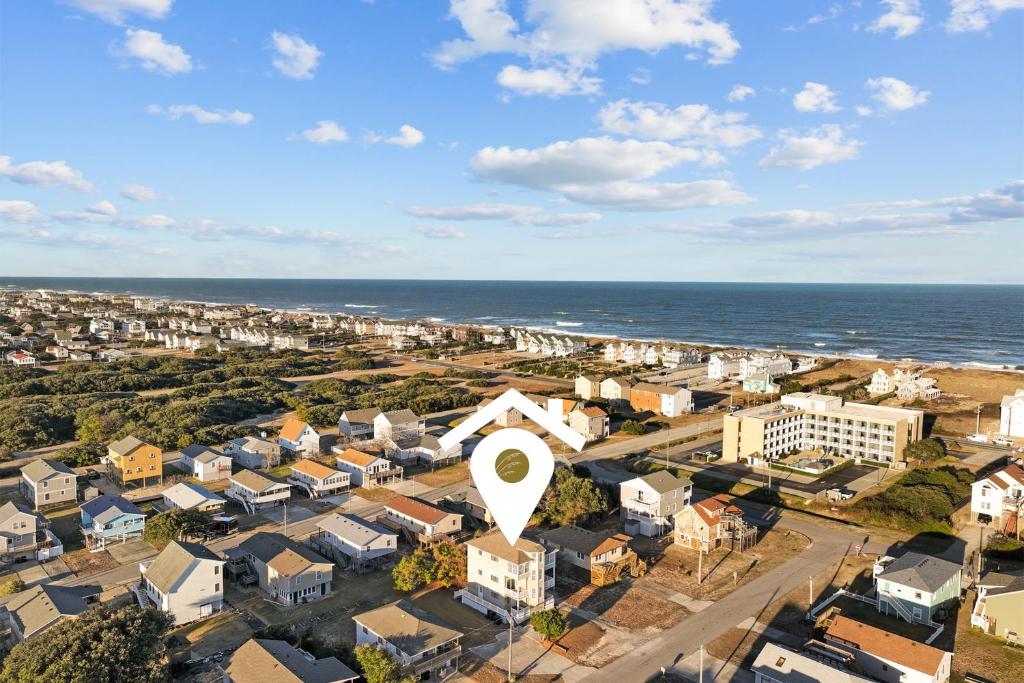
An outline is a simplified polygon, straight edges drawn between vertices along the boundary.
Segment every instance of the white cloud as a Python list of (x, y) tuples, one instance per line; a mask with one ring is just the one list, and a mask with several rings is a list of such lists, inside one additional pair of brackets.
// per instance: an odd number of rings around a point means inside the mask
[(497, 82), (503, 87), (522, 95), (542, 95), (550, 97), (557, 97), (571, 95), (589, 95), (599, 93), (602, 82), (600, 78), (584, 76), (582, 69), (560, 69), (555, 67), (524, 69), (516, 65), (507, 65), (498, 73)]
[(730, 102), (740, 102), (756, 94), (755, 89), (747, 85), (737, 84), (730, 91), (727, 98)]
[(93, 185), (84, 179), (81, 172), (71, 167), (63, 160), (49, 162), (41, 161), (32, 161), (16, 165), (12, 165), (10, 156), (0, 155), (0, 175), (9, 177), (12, 181), (22, 184), (29, 184), (44, 187), (64, 186), (74, 190), (86, 192), (93, 190)]
[(102, 200), (87, 207), (86, 211), (97, 215), (110, 216), (116, 215), (118, 212), (115, 206), (109, 200)]
[(946, 24), (947, 31), (955, 33), (964, 32), (983, 31), (1004, 12), (1013, 9), (1024, 9), (1024, 0), (951, 0), (951, 12)]
[(722, 206), (748, 203), (753, 199), (731, 182), (723, 180), (704, 180), (684, 183), (641, 183), (626, 181), (615, 182), (598, 185), (568, 186), (563, 189), (564, 196), (574, 201), (620, 210), (650, 211)]
[(272, 33), (271, 39), (275, 53), (272, 62), (275, 68), (286, 77), (299, 80), (313, 79), (313, 72), (324, 53), (318, 49), (316, 45), (307, 42), (297, 34), (284, 34), (276, 31)]
[(924, 104), (930, 96), (930, 91), (920, 90), (901, 80), (890, 77), (869, 78), (865, 85), (873, 92), (872, 97), (883, 105), (888, 111), (904, 111)]
[(488, 203), (480, 203), (466, 205), (433, 207), (411, 206), (406, 209), (407, 213), (417, 217), (443, 220), (466, 221), (483, 221), (494, 220), (507, 221), (520, 225), (543, 227), (559, 227), (581, 225), (597, 221), (602, 218), (601, 214), (593, 212), (569, 213), (547, 213), (535, 206), (512, 204)]
[(948, 221), (954, 223), (965, 223), (1009, 220), (1024, 217), (1024, 180), (1015, 180), (999, 188), (973, 194), (929, 200), (916, 199), (856, 204), (849, 207), (856, 210), (926, 209), (933, 208), (949, 208)]
[(882, 15), (868, 27), (869, 31), (879, 33), (891, 30), (895, 38), (904, 38), (917, 32), (923, 22), (923, 15), (919, 0), (881, 0), (881, 4), (888, 7), (888, 11)]
[(124, 42), (120, 47), (120, 54), (132, 57), (139, 60), (143, 68), (147, 70), (168, 75), (186, 73), (192, 70), (192, 61), (190, 56), (178, 45), (165, 41), (160, 33), (142, 29), (130, 29), (126, 29)]
[(138, 184), (127, 184), (121, 187), (120, 193), (122, 197), (135, 201), (175, 200), (174, 196), (164, 195), (155, 189), (150, 187)]
[(418, 233), (429, 239), (462, 239), (466, 236), (463, 231), (453, 226), (420, 226), (412, 229)]
[(322, 120), (318, 122), (316, 127), (309, 129), (303, 131), (301, 135), (306, 140), (314, 143), (323, 145), (332, 143), (348, 141), (348, 135), (345, 129), (340, 126), (335, 122), (330, 120)]
[[(555, 79), (547, 69), (553, 65), (564, 74), (577, 72), (578, 91), (596, 87), (595, 79), (583, 77), (582, 72), (596, 69), (598, 60), (602, 54), (634, 49), (653, 54), (663, 49), (676, 46), (705, 51), (708, 63), (717, 64), (730, 61), (740, 48), (727, 23), (715, 20), (710, 14), (711, 0), (527, 0), (524, 15), (525, 29), (508, 13), (506, 0), (450, 0), (450, 17), (460, 22), (465, 36), (444, 42), (431, 57), (435, 66), (446, 69), (487, 54), (509, 53), (529, 58), (535, 81)], [(506, 73), (506, 78), (522, 81), (527, 71)], [(549, 85), (536, 93), (548, 95), (555, 86)]]
[(591, 212), (581, 212), (577, 213), (532, 213), (521, 217), (515, 221), (517, 224), (538, 227), (563, 227), (583, 225), (595, 222), (602, 218), (601, 213)]
[(638, 67), (630, 74), (629, 79), (632, 82), (639, 85), (647, 85), (651, 83), (652, 79), (652, 74), (649, 69), (642, 67)]
[(858, 105), (855, 109), (856, 113), (860, 116), (864, 117), (869, 116), (873, 114), (873, 109), (870, 107), (862, 105)]
[(46, 218), (32, 202), (21, 200), (0, 200), (0, 220), (21, 224), (34, 223), (42, 221)]
[(129, 15), (138, 15), (151, 20), (156, 20), (165, 18), (169, 12), (174, 0), (62, 0), (63, 2), (95, 15), (108, 22), (121, 25)]
[(137, 231), (155, 231), (177, 227), (181, 224), (173, 218), (160, 214), (144, 214), (128, 215), (115, 213), (105, 213), (100, 210), (94, 210), (95, 206), (83, 211), (59, 211), (51, 214), (54, 219), (66, 224), (84, 223), (101, 224)]
[(793, 97), (793, 107), (800, 112), (834, 112), (840, 110), (835, 101), (836, 95), (827, 85), (813, 82), (806, 82), (803, 89)]
[(684, 141), (712, 147), (738, 147), (763, 136), (757, 128), (742, 123), (747, 117), (745, 113), (727, 112), (719, 115), (706, 105), (683, 105), (671, 110), (664, 104), (652, 102), (632, 102), (625, 99), (605, 104), (597, 116), (602, 129), (607, 132), (650, 139)]
[(371, 132), (367, 134), (366, 139), (370, 144), (384, 143), (409, 148), (414, 147), (420, 144), (425, 140), (425, 136), (421, 131), (409, 124), (403, 124), (400, 128), (398, 134), (391, 136), (384, 136), (377, 133)]
[(803, 29), (830, 21), (836, 18), (842, 14), (843, 10), (842, 6), (838, 4), (833, 4), (826, 13), (814, 15), (807, 19), (803, 24), (786, 26), (783, 30), (791, 32), (799, 31)]
[(809, 170), (822, 165), (857, 158), (862, 142), (846, 137), (841, 126), (834, 124), (827, 124), (807, 131), (804, 136), (792, 130), (784, 130), (779, 133), (781, 144), (772, 148), (767, 156), (760, 161), (761, 167), (796, 167), (802, 170)]
[(171, 105), (166, 108), (153, 104), (147, 107), (147, 112), (153, 115), (162, 116), (169, 120), (178, 120), (187, 115), (192, 117), (198, 124), (219, 124), (246, 125), (254, 119), (253, 114), (235, 109), (231, 110), (220, 109), (208, 110), (196, 105)]

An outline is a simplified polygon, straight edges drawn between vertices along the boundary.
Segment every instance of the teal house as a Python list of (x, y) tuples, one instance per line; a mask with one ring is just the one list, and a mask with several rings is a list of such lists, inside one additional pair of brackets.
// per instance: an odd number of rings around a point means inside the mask
[(926, 555), (910, 552), (898, 558), (882, 557), (875, 563), (873, 575), (877, 596), (877, 611), (901, 618), (911, 623), (934, 625), (941, 611), (959, 600), (961, 589), (961, 566), (957, 563)]
[(102, 495), (92, 499), (80, 506), (81, 530), (88, 548), (102, 548), (111, 542), (123, 542), (130, 538), (139, 537), (144, 533), (146, 515), (139, 508), (129, 501), (119, 496)]

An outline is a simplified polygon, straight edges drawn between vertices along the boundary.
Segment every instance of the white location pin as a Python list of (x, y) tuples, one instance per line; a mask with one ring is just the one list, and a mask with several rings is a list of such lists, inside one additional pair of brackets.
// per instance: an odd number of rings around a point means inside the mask
[(488, 435), (474, 449), (470, 462), (470, 470), (475, 484), (500, 530), (510, 545), (514, 545), (526, 526), (550, 480), (554, 469), (554, 461), (550, 448), (536, 435), (524, 430), (515, 428), (505, 428)]

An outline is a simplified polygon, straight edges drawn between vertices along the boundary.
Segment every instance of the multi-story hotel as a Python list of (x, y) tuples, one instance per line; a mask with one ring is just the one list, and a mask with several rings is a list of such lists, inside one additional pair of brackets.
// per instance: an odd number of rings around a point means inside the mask
[(737, 411), (724, 417), (723, 432), (723, 461), (736, 462), (745, 459), (775, 459), (796, 451), (814, 451), (847, 458), (859, 458), (892, 466), (904, 462), (903, 454), (907, 445), (923, 437), (923, 411), (843, 402), (843, 398), (803, 392), (786, 395), (778, 402)]

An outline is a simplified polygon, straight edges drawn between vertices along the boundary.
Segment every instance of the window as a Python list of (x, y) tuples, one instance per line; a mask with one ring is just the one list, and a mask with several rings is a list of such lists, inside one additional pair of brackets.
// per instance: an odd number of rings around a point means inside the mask
[(220, 590), (220, 585), (219, 583), (215, 583), (214, 587), (214, 591), (217, 592), (221, 591)]
[(215, 565), (214, 568), (214, 575), (219, 575), (220, 573), (220, 565)]

